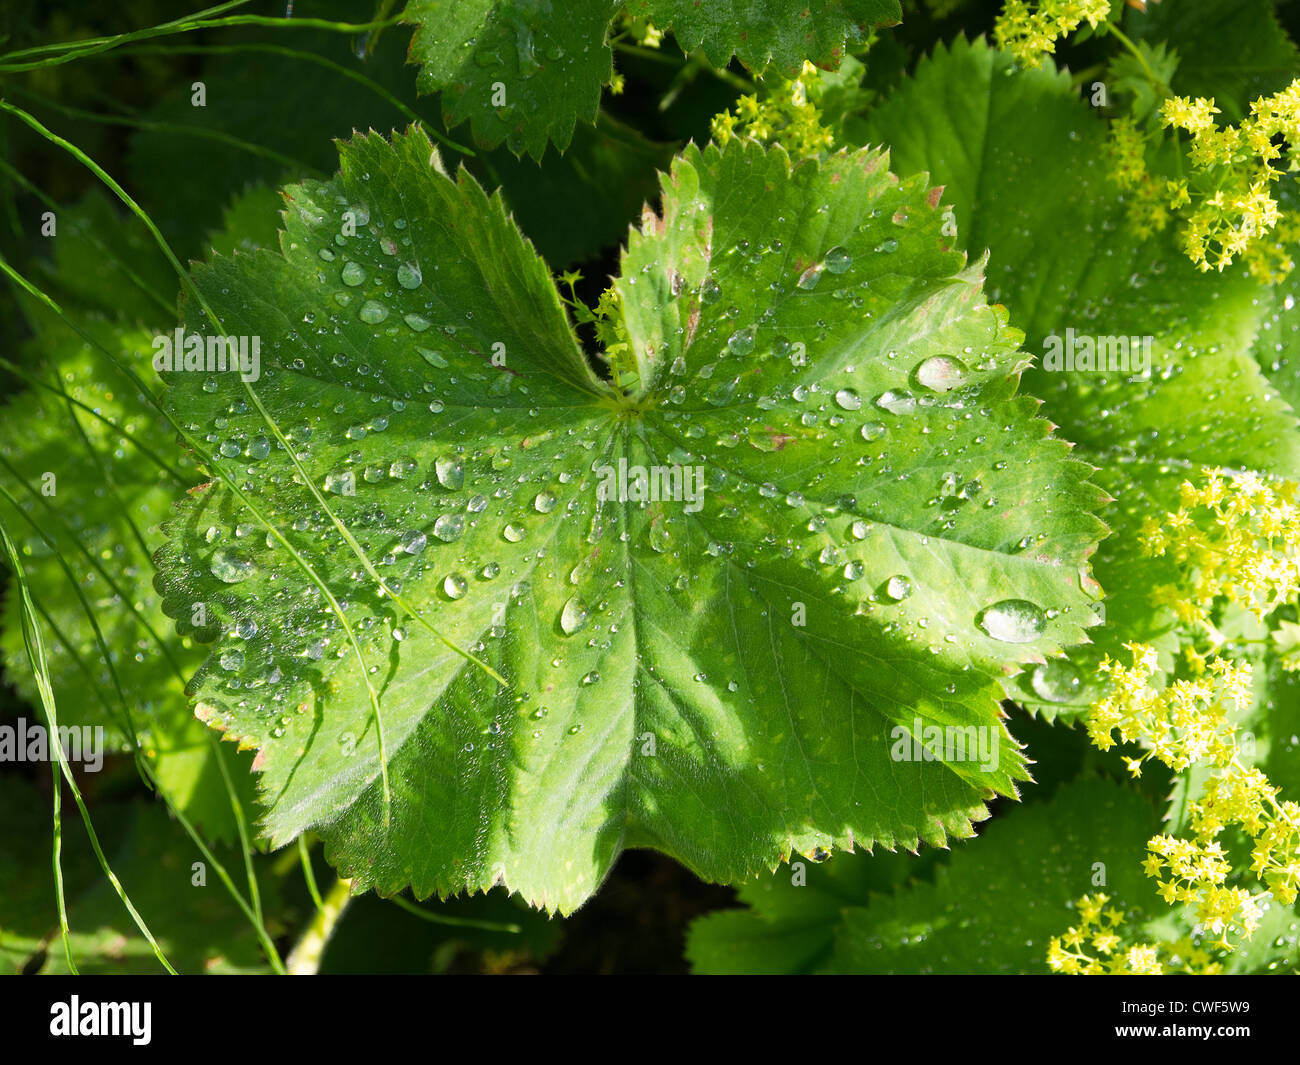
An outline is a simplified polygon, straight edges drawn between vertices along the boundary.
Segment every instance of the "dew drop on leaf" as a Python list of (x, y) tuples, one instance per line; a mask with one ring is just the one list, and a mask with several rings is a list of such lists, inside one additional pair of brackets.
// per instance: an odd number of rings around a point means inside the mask
[(888, 579), (885, 586), (884, 593), (886, 597), (895, 602), (900, 602), (910, 597), (913, 591), (913, 584), (907, 576), (901, 575), (895, 575)]
[(1054, 659), (1036, 667), (1031, 678), (1031, 685), (1035, 693), (1045, 700), (1051, 702), (1069, 702), (1080, 692), (1081, 680), (1077, 670), (1067, 659)]
[(446, 542), (452, 542), (460, 538), (464, 530), (464, 517), (459, 514), (443, 514), (435, 522), (433, 529), (434, 535), (440, 540)]
[(560, 626), (565, 635), (573, 635), (585, 625), (589, 618), (589, 611), (585, 603), (577, 597), (572, 597), (567, 600), (562, 609), (560, 619)]
[(890, 389), (881, 394), (875, 401), (876, 406), (894, 414), (903, 414), (915, 411), (917, 404), (916, 398), (909, 392), (905, 390), (894, 390)]
[(458, 459), (450, 457), (441, 457), (435, 461), (435, 475), (440, 485), (447, 489), (455, 491), (463, 488), (464, 478), (464, 470), (463, 463)]
[(244, 558), (235, 552), (225, 548), (221, 548), (214, 553), (210, 565), (210, 572), (224, 583), (233, 584), (241, 582), (252, 576), (255, 568), (252, 562)]
[(940, 355), (927, 358), (917, 366), (914, 374), (916, 383), (921, 387), (937, 392), (946, 392), (960, 385), (966, 378), (967, 368), (961, 361), (952, 357)]
[(1007, 599), (996, 603), (982, 610), (976, 619), (978, 625), (988, 636), (1001, 642), (1018, 643), (1032, 642), (1045, 630), (1046, 618), (1042, 609), (1032, 602), (1021, 599)]
[(422, 282), (422, 274), (419, 266), (413, 263), (401, 263), (397, 270), (397, 279), (400, 286), (406, 289), (414, 289), (419, 287)]
[(845, 273), (852, 265), (853, 257), (845, 248), (837, 246), (828, 251), (825, 257), (825, 267), (831, 273), (837, 275)]
[(368, 324), (380, 324), (388, 318), (390, 312), (388, 307), (373, 299), (364, 301), (358, 313), (360, 319)]

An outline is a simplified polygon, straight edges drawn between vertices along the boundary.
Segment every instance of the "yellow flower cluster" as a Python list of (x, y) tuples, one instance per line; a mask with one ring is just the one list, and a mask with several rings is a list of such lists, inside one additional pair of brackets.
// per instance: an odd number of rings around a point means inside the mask
[(1170, 218), (1170, 197), (1166, 190), (1147, 170), (1145, 160), (1145, 138), (1134, 120), (1127, 116), (1115, 120), (1111, 125), (1108, 146), (1109, 177), (1128, 194), (1128, 218), (1130, 224), (1140, 239), (1144, 239), (1166, 228)]
[(1063, 934), (1050, 940), (1047, 962), (1053, 971), (1069, 975), (1160, 975), (1176, 972), (1203, 974), (1213, 974), (1221, 971), (1221, 964), (1207, 951), (1186, 937), (1170, 945), (1143, 942), (1125, 943), (1121, 928), (1125, 915), (1121, 909), (1108, 906), (1109, 896), (1100, 894), (1096, 896), (1085, 895), (1075, 902), (1080, 921)]
[(1202, 485), (1182, 484), (1179, 509), (1161, 522), (1149, 516), (1142, 528), (1143, 547), (1153, 556), (1171, 556), (1189, 576), (1181, 587), (1163, 586), (1156, 591), (1159, 599), (1174, 609), (1179, 619), (1208, 631), (1213, 642), (1219, 642), (1209, 618), (1209, 609), (1220, 600), (1239, 604), (1261, 620), (1295, 598), (1300, 588), (1300, 511), (1297, 507), (1298, 485), (1294, 482), (1269, 482), (1249, 473), (1229, 477), (1221, 470), (1207, 468)]
[[(1202, 270), (1223, 269), (1241, 255), (1258, 278), (1268, 283), (1281, 278), (1293, 265), (1283, 243), (1273, 237), (1283, 217), (1271, 188), (1282, 174), (1281, 162), (1291, 169), (1290, 149), (1300, 138), (1300, 79), (1281, 92), (1254, 100), (1250, 115), (1238, 126), (1219, 126), (1214, 116), (1220, 113), (1213, 99), (1173, 97), (1163, 103), (1160, 114), (1165, 126), (1191, 134), (1189, 160), (1194, 171), (1192, 180), (1169, 183), (1170, 205), (1191, 207), (1182, 239), (1184, 250)], [(1296, 226), (1292, 221), (1285, 236), (1294, 239)]]
[(1147, 748), (1140, 758), (1124, 759), (1133, 776), (1140, 776), (1142, 763), (1153, 757), (1177, 771), (1206, 760), (1217, 766), (1227, 765), (1236, 754), (1235, 729), (1228, 710), (1246, 707), (1250, 703), (1251, 668), (1248, 662), (1236, 665), (1218, 656), (1208, 663), (1208, 675), (1192, 680), (1177, 680), (1156, 691), (1148, 683), (1158, 671), (1157, 654), (1152, 648), (1137, 644), (1126, 644), (1134, 659), (1133, 667), (1126, 667), (1106, 656), (1098, 668), (1112, 682), (1108, 694), (1092, 707), (1087, 719), (1087, 730), (1092, 744), (1104, 751), (1115, 745), (1111, 732), (1118, 731), (1121, 742), (1142, 744)]
[(734, 137), (748, 137), (764, 143), (781, 143), (795, 159), (811, 157), (834, 148), (834, 136), (831, 130), (822, 124), (820, 110), (810, 95), (810, 89), (815, 96), (820, 71), (812, 63), (805, 62), (798, 79), (779, 82), (776, 90), (760, 99), (756, 92), (739, 97), (734, 112), (721, 112), (712, 121), (712, 137), (718, 144), (725, 145)]
[[(1145, 761), (1155, 758), (1178, 772), (1205, 763), (1211, 768), (1198, 796), (1188, 804), (1188, 836), (1163, 834), (1150, 839), (1144, 870), (1158, 881), (1158, 894), (1172, 906), (1187, 906), (1201, 932), (1218, 936), (1213, 948), (1226, 952), (1235, 948), (1230, 933), (1248, 938), (1257, 930), (1269, 899), (1290, 907), (1300, 895), (1300, 803), (1278, 800), (1279, 791), (1261, 771), (1247, 764), (1237, 737), (1236, 713), (1252, 705), (1252, 668), (1216, 653), (1226, 642), (1214, 625), (1214, 612), (1230, 602), (1242, 605), (1262, 622), (1283, 605), (1294, 603), (1300, 587), (1300, 518), (1295, 504), (1300, 485), (1205, 469), (1200, 484), (1182, 484), (1179, 509), (1161, 521), (1149, 519), (1142, 532), (1148, 553), (1172, 557), (1185, 575), (1185, 588), (1163, 588), (1160, 595), (1197, 636), (1208, 632), (1211, 646), (1201, 651), (1193, 638), (1182, 655), (1193, 677), (1179, 680), (1161, 673), (1157, 651), (1140, 643), (1125, 644), (1134, 659), (1130, 667), (1104, 657), (1100, 669), (1110, 682), (1108, 693), (1091, 708), (1086, 724), (1092, 744), (1105, 751), (1119, 740), (1140, 745), (1141, 756), (1123, 759), (1136, 777)], [(1168, 972), (1175, 961), (1187, 972), (1219, 971), (1208, 954), (1185, 939), (1171, 946), (1144, 944), (1122, 948), (1115, 917), (1103, 928), (1105, 897), (1080, 900), (1081, 925), (1052, 940), (1048, 961), (1056, 972), (1083, 973)], [(1220, 837), (1230, 827), (1250, 841), (1250, 870), (1239, 874)]]
[(1039, 67), (1046, 55), (1054, 53), (1056, 40), (1074, 31), (1085, 21), (1094, 28), (1107, 19), (1110, 7), (1110, 0), (1044, 0), (1032, 7), (1026, 0), (1008, 0), (995, 24), (995, 36), (999, 47), (1011, 52), (1021, 64), (1030, 67)]

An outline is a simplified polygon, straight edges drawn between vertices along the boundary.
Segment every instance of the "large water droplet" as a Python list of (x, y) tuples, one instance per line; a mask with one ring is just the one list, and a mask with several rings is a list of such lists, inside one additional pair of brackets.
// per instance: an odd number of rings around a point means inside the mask
[(402, 534), (399, 541), (402, 550), (407, 554), (416, 555), (422, 552), (427, 544), (427, 536), (419, 530), (410, 530)]
[(560, 616), (560, 625), (563, 632), (567, 635), (572, 635), (581, 629), (589, 619), (589, 611), (586, 605), (577, 597), (571, 597), (565, 603)]
[(894, 390), (890, 389), (881, 394), (875, 401), (875, 405), (894, 414), (905, 414), (914, 411), (917, 406), (916, 398), (909, 392), (905, 390)]
[(217, 578), (225, 583), (232, 584), (241, 582), (252, 576), (255, 570), (253, 563), (235, 552), (221, 547), (214, 553), (210, 565), (210, 572)]
[(444, 592), (449, 599), (456, 600), (462, 598), (466, 593), (468, 585), (466, 580), (458, 574), (450, 574), (445, 579), (443, 583), (443, 588)]
[(344, 284), (355, 287), (364, 283), (367, 277), (366, 271), (359, 263), (350, 260), (343, 267), (341, 273), (341, 278)]
[(755, 343), (756, 331), (755, 327), (751, 326), (733, 333), (730, 337), (727, 344), (727, 350), (730, 354), (739, 355), (747, 355), (753, 350)]
[(900, 602), (910, 597), (913, 592), (913, 584), (907, 576), (901, 575), (895, 575), (886, 582), (884, 593), (891, 601)]
[(928, 358), (919, 364), (914, 372), (915, 382), (921, 387), (937, 392), (946, 392), (960, 385), (966, 378), (968, 368), (959, 360), (949, 356), (938, 355)]
[(1002, 642), (1017, 643), (1033, 642), (1044, 630), (1047, 621), (1043, 610), (1032, 602), (1021, 599), (1007, 599), (996, 603), (984, 609), (976, 618), (977, 625), (989, 636)]
[(831, 273), (836, 275), (845, 273), (852, 265), (853, 257), (845, 248), (838, 246), (829, 250), (825, 257), (825, 267)]
[(1068, 702), (1077, 696), (1081, 688), (1081, 678), (1076, 668), (1067, 659), (1054, 659), (1038, 666), (1034, 671), (1031, 678), (1031, 685), (1035, 693), (1048, 702)]
[(441, 457), (435, 461), (435, 473), (439, 484), (452, 491), (462, 489), (464, 481), (464, 470), (463, 463), (458, 459), (450, 457)]
[(390, 312), (388, 307), (376, 300), (366, 300), (362, 305), (358, 313), (361, 320), (366, 323), (372, 325), (379, 324), (386, 320)]
[(410, 289), (418, 288), (422, 282), (422, 273), (418, 265), (411, 263), (403, 263), (398, 266), (397, 273), (397, 281), (403, 288)]
[(445, 542), (452, 542), (460, 538), (464, 530), (464, 515), (447, 513), (440, 516), (435, 522), (433, 529), (434, 535), (439, 539)]
[(861, 398), (853, 389), (841, 389), (836, 392), (834, 399), (837, 405), (846, 410), (858, 410), (861, 406)]

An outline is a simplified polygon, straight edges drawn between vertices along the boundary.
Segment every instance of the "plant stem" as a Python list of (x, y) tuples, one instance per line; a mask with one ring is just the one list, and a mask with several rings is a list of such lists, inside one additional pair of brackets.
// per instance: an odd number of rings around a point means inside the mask
[(316, 975), (325, 947), (352, 898), (351, 890), (352, 880), (340, 878), (335, 883), (300, 939), (286, 960), (287, 975)]

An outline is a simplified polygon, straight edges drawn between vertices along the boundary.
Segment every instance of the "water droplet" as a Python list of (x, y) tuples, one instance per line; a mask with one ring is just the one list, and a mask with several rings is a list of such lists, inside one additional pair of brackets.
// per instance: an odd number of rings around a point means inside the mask
[(1021, 599), (1007, 599), (996, 603), (984, 609), (976, 618), (977, 625), (989, 636), (1001, 642), (1018, 643), (1032, 642), (1045, 630), (1046, 618), (1042, 609), (1032, 602)]
[(825, 258), (825, 267), (831, 273), (837, 275), (845, 273), (852, 265), (853, 257), (845, 248), (838, 246), (828, 251)]
[(503, 535), (506, 540), (512, 543), (519, 543), (525, 538), (526, 530), (520, 525), (513, 523), (508, 523), (503, 530)]
[(439, 484), (448, 489), (455, 491), (461, 489), (464, 483), (464, 469), (463, 464), (459, 459), (451, 457), (441, 457), (435, 461), (435, 473)]
[(952, 357), (940, 355), (928, 358), (919, 364), (914, 373), (915, 381), (919, 386), (935, 392), (946, 392), (960, 385), (966, 378), (967, 368), (961, 361)]
[(359, 316), (362, 321), (372, 325), (379, 324), (387, 319), (390, 312), (388, 307), (376, 300), (366, 300), (362, 305), (359, 311)]
[(756, 330), (754, 326), (732, 333), (727, 343), (727, 351), (731, 354), (744, 356), (749, 354), (753, 349), (755, 344)]
[(463, 533), (465, 521), (463, 515), (448, 513), (440, 516), (435, 522), (433, 532), (438, 539), (447, 542), (452, 542), (460, 538)]
[(861, 406), (861, 399), (857, 393), (851, 389), (841, 389), (835, 393), (835, 401), (837, 405), (846, 410), (857, 411)]
[(557, 504), (557, 497), (552, 493), (548, 491), (544, 491), (536, 495), (534, 501), (534, 509), (540, 513), (546, 514), (551, 512)]
[(913, 592), (913, 585), (910, 579), (903, 575), (895, 575), (886, 582), (884, 593), (886, 597), (895, 602), (900, 602), (910, 597)]
[(1067, 659), (1054, 659), (1038, 666), (1034, 671), (1031, 678), (1031, 685), (1035, 693), (1049, 702), (1068, 702), (1078, 694), (1081, 688), (1081, 681), (1078, 671)]
[(560, 620), (560, 626), (565, 635), (572, 635), (577, 632), (585, 625), (589, 618), (589, 611), (586, 605), (577, 597), (572, 597), (567, 600), (562, 609)]
[(443, 588), (444, 592), (449, 599), (457, 600), (463, 597), (466, 593), (468, 585), (466, 580), (458, 574), (451, 574), (446, 577), (443, 583)]
[(419, 287), (422, 282), (422, 274), (419, 266), (413, 263), (401, 263), (397, 270), (397, 279), (400, 286), (406, 289), (414, 289)]
[(917, 403), (916, 398), (909, 392), (905, 390), (894, 390), (890, 389), (881, 394), (875, 401), (876, 406), (894, 414), (903, 414), (910, 413), (916, 409)]
[(209, 567), (212, 574), (224, 583), (232, 584), (241, 582), (253, 575), (255, 569), (254, 564), (235, 552), (225, 548), (220, 548), (214, 553)]
[(864, 440), (871, 442), (879, 439), (886, 433), (886, 427), (880, 422), (871, 421), (865, 423), (861, 426), (860, 433)]
[(367, 272), (359, 263), (349, 260), (342, 269), (341, 278), (344, 284), (355, 287), (364, 283), (367, 277)]
[(815, 289), (820, 280), (825, 269), (824, 264), (819, 263), (807, 268), (800, 276), (796, 283), (798, 288), (802, 290), (809, 291)]
[(410, 530), (402, 534), (399, 540), (402, 551), (411, 555), (420, 554), (425, 548), (427, 544), (427, 536), (419, 530)]

